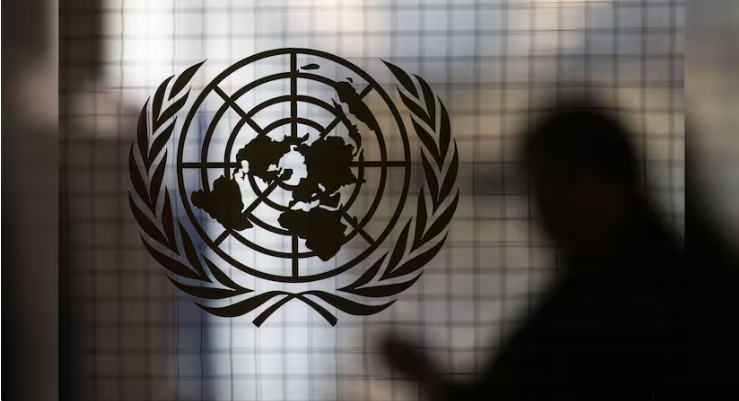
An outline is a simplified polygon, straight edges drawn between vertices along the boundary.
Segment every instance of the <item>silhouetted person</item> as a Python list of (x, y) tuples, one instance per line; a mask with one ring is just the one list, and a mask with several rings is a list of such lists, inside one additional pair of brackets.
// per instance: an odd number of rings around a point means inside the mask
[[(736, 379), (737, 365), (739, 361), (739, 320), (736, 315), (739, 310), (739, 249), (719, 222), (721, 215), (710, 208), (708, 198), (712, 194), (704, 189), (698, 177), (699, 163), (694, 163), (699, 155), (690, 155), (691, 167), (686, 170), (686, 222), (685, 226), (687, 250), (686, 257), (690, 270), (689, 297), (688, 366), (693, 394), (702, 399), (739, 399), (739, 383)], [(686, 127), (686, 136), (690, 138), (701, 134)]]
[(420, 353), (399, 338), (390, 338), (385, 345), (389, 361), (400, 370), (420, 381), (432, 400), (671, 400), (683, 397), (685, 369), (684, 340), (685, 311), (683, 285), (685, 271), (680, 243), (665, 229), (643, 193), (636, 156), (626, 131), (614, 118), (587, 105), (572, 104), (554, 111), (540, 121), (524, 139), (522, 156), (532, 195), (544, 227), (561, 251), (562, 257), (554, 284), (542, 301), (503, 344), (503, 348), (472, 383), (453, 383), (439, 379), (439, 371)]

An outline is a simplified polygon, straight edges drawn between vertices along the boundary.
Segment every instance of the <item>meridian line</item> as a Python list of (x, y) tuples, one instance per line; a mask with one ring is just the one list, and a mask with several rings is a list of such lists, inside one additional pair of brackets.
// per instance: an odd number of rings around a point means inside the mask
[(218, 246), (232, 233), (232, 230), (226, 229), (215, 239), (214, 243), (217, 247)]
[(320, 135), (320, 139), (322, 139), (326, 137), (341, 121), (340, 117), (336, 117), (324, 130)]
[[(277, 186), (279, 182), (276, 180), (261, 193), (258, 197), (243, 213), (249, 214), (270, 194)], [(230, 229), (225, 229), (214, 241), (216, 246), (220, 245), (229, 235), (235, 235), (234, 231)]]
[(342, 211), (342, 217), (348, 222), (352, 225), (352, 227), (356, 229), (363, 238), (371, 245), (375, 243), (375, 241), (364, 229), (359, 226), (354, 217), (350, 216), (346, 211)]
[[(324, 130), (320, 135), (320, 140), (326, 137), (341, 121), (341, 117), (336, 117)], [(372, 85), (367, 85), (362, 91), (359, 95), (360, 99), (363, 99), (373, 89)]]
[(291, 90), (291, 94), (290, 98), (291, 104), (291, 137), (296, 138), (298, 134), (297, 131), (297, 116), (298, 112), (297, 105), (297, 55), (295, 52), (291, 52), (290, 57), (290, 64), (291, 76), (290, 80)]
[(249, 214), (264, 200), (268, 197), (279, 184), (279, 180), (274, 180), (257, 198), (257, 199), (250, 204), (243, 213)]
[(297, 235), (293, 235), (292, 238), (292, 277), (299, 277), (299, 270), (298, 237)]
[(367, 85), (362, 91), (361, 93), (360, 91), (359, 97), (363, 99), (363, 98), (369, 94), (369, 92), (373, 89), (372, 85)]
[(258, 135), (264, 135), (262, 128), (252, 119), (248, 115), (239, 105), (218, 86), (214, 86), (214, 91), (235, 111), (241, 116)]

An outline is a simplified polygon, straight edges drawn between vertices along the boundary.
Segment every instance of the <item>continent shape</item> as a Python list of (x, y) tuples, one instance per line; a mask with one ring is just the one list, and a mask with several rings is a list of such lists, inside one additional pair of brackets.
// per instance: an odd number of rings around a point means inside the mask
[(201, 209), (208, 213), (211, 217), (216, 219), (224, 228), (239, 231), (253, 227), (247, 216), (243, 211), (244, 207), (242, 200), (239, 186), (237, 182), (222, 175), (216, 179), (210, 192), (199, 190), (192, 193), (191, 198), (193, 206)]
[[(344, 243), (346, 225), (341, 222), (340, 199), (339, 191), (343, 186), (357, 184), (358, 180), (351, 169), (351, 163), (356, 152), (354, 146), (348, 144), (340, 137), (325, 137), (308, 144), (308, 135), (301, 137), (286, 137), (277, 141), (265, 135), (258, 135), (237, 152), (236, 159), (239, 165), (234, 171), (233, 178), (222, 176), (215, 181), (210, 192), (200, 190), (192, 193), (192, 205), (207, 212), (227, 229), (241, 231), (254, 226), (249, 220), (253, 216), (245, 212), (239, 185), (248, 174), (270, 183), (279, 180), (284, 183), (292, 177), (293, 169), (281, 167), (291, 152), (298, 152), (303, 158), (305, 174), (298, 173), (299, 181), (292, 189), (292, 199), (287, 210), (278, 217), (278, 223), (292, 234), (304, 239), (308, 248), (324, 261), (334, 257)], [(311, 205), (309, 210), (293, 209), (300, 202)], [(293, 157), (292, 161), (300, 159)]]
[(337, 211), (332, 211), (321, 207), (317, 207), (307, 211), (301, 210), (290, 210), (281, 214), (278, 220), (281, 225), (295, 235), (306, 240), (306, 246), (314, 252), (321, 260), (326, 261), (330, 259), (336, 255), (344, 243), (344, 232), (347, 227), (341, 221), (341, 214)]

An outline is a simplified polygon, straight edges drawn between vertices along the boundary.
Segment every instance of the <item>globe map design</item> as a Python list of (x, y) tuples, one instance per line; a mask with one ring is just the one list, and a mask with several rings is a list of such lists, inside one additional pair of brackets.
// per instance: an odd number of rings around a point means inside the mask
[[(307, 49), (278, 49), (257, 54), (234, 64), (207, 85), (190, 110), (182, 132), (186, 133), (198, 109), (208, 94), (216, 92), (225, 102), (211, 122), (203, 142), (200, 162), (183, 162), (185, 135), (180, 136), (178, 156), (179, 192), (189, 218), (205, 243), (224, 260), (239, 269), (258, 277), (280, 282), (309, 282), (336, 275), (353, 267), (369, 256), (388, 236), (400, 216), (407, 195), (410, 178), (410, 153), (407, 135), (398, 111), (388, 95), (376, 81), (356, 65), (328, 53)], [(231, 94), (227, 94), (218, 86), (228, 76), (244, 66), (266, 58), (285, 55), (290, 57), (290, 70), (259, 78)], [(228, 235), (256, 251), (276, 257), (292, 259), (292, 275), (278, 275), (260, 270), (258, 266), (250, 266), (218, 247)], [(404, 183), (384, 231), (371, 237), (363, 228), (377, 209), (383, 197), (389, 168), (404, 169)], [(363, 98), (374, 90), (390, 111), (401, 138), (404, 160), (389, 160), (381, 127)], [(367, 242), (366, 249), (349, 261), (331, 270), (313, 274), (305, 274), (300, 271), (299, 259), (314, 256), (325, 262), (334, 258), (343, 246), (357, 234)], [(238, 112), (240, 119), (229, 137), (222, 161), (210, 161), (207, 157), (215, 126), (228, 107)], [(266, 83), (289, 78), (290, 94), (269, 99), (246, 111), (239, 109), (236, 99)], [(380, 171), (377, 192), (364, 216), (351, 215), (351, 207), (365, 181), (365, 168), (376, 168)], [(258, 228), (292, 238), (292, 249), (289, 253), (265, 248), (241, 235)], [(267, 106), (289, 102), (291, 115), (262, 127), (256, 124), (252, 117)], [(297, 94), (297, 79), (304, 79), (328, 85), (334, 92), (330, 103), (310, 96)], [(297, 115), (296, 106), (299, 101), (321, 107), (333, 116), (334, 122), (325, 126)], [(262, 203), (279, 212), (276, 224), (265, 223), (252, 213), (254, 205), (241, 198), (244, 187)], [(329, 62), (345, 67), (356, 77), (366, 82), (364, 89), (349, 77), (336, 81), (313, 72)], [(225, 231), (213, 239), (204, 229), (194, 211), (201, 211), (221, 225)], [(371, 135), (377, 138), (380, 160), (364, 161), (363, 135)], [(186, 189), (183, 169), (199, 168), (202, 185), (200, 189)], [(274, 188), (281, 188), (291, 194), (287, 205), (278, 204), (268, 197)], [(246, 144), (235, 146), (235, 139), (246, 124), (255, 134)], [(297, 55), (325, 59), (323, 63), (298, 66)], [(275, 129), (290, 124), (290, 134), (281, 137), (271, 134)], [(348, 136), (329, 135), (339, 123), (348, 130)], [(300, 126), (311, 127), (321, 133), (318, 138), (310, 137)], [(287, 167), (282, 162), (288, 157), (303, 160), (298, 167), (294, 163)], [(212, 180), (207, 171), (217, 166), (224, 169)], [(304, 240), (304, 246), (311, 252), (298, 252), (297, 238)], [(343, 199), (339, 193), (346, 189), (352, 190), (349, 199)], [(360, 129), (351, 120), (362, 123)]]
[[(293, 198), (290, 203), (291, 208), (299, 202), (310, 203), (309, 210), (289, 209), (281, 213), (278, 219), (280, 225), (291, 233), (306, 240), (306, 246), (324, 261), (334, 257), (344, 243), (344, 233), (347, 226), (341, 222), (341, 213), (338, 209), (340, 198), (338, 192), (343, 186), (355, 184), (359, 181), (350, 168), (356, 147), (346, 143), (342, 137), (325, 137), (308, 144), (308, 136), (298, 137), (286, 137), (278, 141), (263, 135), (253, 139), (237, 153), (236, 160), (239, 166), (248, 166), (245, 170), (238, 166), (233, 174), (253, 175), (270, 184), (278, 180), (287, 180), (293, 175), (293, 169), (271, 168), (279, 165), (280, 160), (293, 149), (301, 154), (305, 160), (304, 165), (307, 174), (292, 191)], [(227, 229), (241, 231), (252, 227), (248, 214), (243, 211), (244, 206), (238, 182), (223, 175), (216, 180), (210, 193), (200, 190), (192, 194), (193, 205), (207, 212)]]

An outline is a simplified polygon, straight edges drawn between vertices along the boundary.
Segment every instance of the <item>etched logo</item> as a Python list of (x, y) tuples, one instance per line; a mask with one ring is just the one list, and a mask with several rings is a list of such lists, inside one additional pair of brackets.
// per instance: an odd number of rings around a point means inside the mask
[[(197, 64), (164, 81), (140, 112), (136, 141), (130, 150), (131, 209), (142, 230), (143, 243), (154, 258), (172, 274), (169, 278), (179, 289), (201, 300), (197, 305), (216, 316), (233, 317), (253, 313), (257, 327), (288, 301), (295, 300), (305, 302), (334, 326), (338, 320), (330, 308), (354, 315), (371, 315), (390, 307), (395, 297), (418, 281), (426, 264), (441, 250), (459, 198), (456, 182), (459, 160), (447, 110), (424, 80), (384, 61), (397, 83), (397, 93), (409, 115), (415, 138), (409, 136), (400, 110), (380, 84), (357, 65), (329, 53), (308, 49), (284, 48), (258, 53), (233, 64), (208, 83), (191, 103), (189, 83), (204, 63)], [(238, 271), (258, 279), (284, 284), (262, 291), (246, 287)], [(412, 170), (417, 167), (423, 175), (415, 202), (410, 200)], [(309, 287), (313, 283), (332, 277), (337, 285), (331, 290)], [(413, 215), (403, 214), (405, 207), (413, 208)]]

